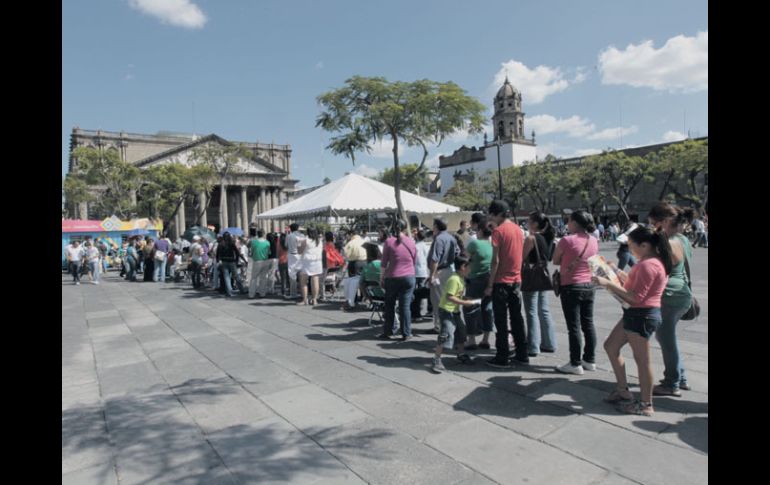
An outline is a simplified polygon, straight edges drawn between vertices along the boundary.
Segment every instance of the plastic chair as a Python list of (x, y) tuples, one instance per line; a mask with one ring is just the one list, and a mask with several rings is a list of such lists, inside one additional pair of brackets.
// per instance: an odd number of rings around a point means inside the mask
[(379, 282), (366, 281), (364, 283), (365, 287), (364, 287), (367, 298), (370, 300), (370, 307), (372, 311), (369, 318), (368, 323), (371, 327), (374, 315), (377, 314), (380, 322), (384, 321), (383, 315), (385, 307), (385, 294), (384, 289), (380, 287)]

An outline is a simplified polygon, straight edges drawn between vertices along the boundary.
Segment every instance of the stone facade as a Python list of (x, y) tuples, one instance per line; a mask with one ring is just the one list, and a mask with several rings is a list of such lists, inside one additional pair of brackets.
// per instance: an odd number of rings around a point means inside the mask
[[(141, 168), (170, 163), (181, 163), (189, 166), (194, 162), (190, 157), (192, 150), (206, 144), (218, 144), (241, 143), (254, 154), (250, 157), (240, 160), (237, 173), (227, 177), (224, 187), (225, 203), (220, 205), (222, 189), (218, 184), (208, 198), (202, 193), (183, 202), (175, 221), (171, 221), (172, 233), (183, 232), (188, 225), (218, 224), (222, 227), (241, 227), (246, 233), (250, 226), (271, 230), (277, 229), (277, 221), (257, 221), (252, 217), (289, 201), (296, 188), (297, 180), (291, 178), (291, 149), (289, 145), (282, 145), (240, 142), (229, 142), (214, 134), (201, 137), (190, 135), (161, 132), (155, 135), (86, 130), (74, 128), (71, 135), (70, 151), (82, 146), (117, 151), (122, 159)], [(87, 204), (81, 204), (76, 215), (80, 218), (88, 218)], [(70, 157), (70, 172), (77, 172), (77, 160)], [(192, 209), (196, 206), (204, 208), (198, 212)], [(76, 208), (69, 209), (75, 216)]]

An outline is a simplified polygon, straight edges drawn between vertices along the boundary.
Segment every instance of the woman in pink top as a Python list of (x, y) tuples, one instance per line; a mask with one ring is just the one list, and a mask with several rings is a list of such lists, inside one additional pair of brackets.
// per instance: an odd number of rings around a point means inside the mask
[(399, 301), (399, 317), (401, 322), (402, 336), (403, 341), (409, 340), (412, 336), (411, 331), (411, 304), (416, 281), (415, 274), (415, 260), (417, 252), (414, 240), (406, 234), (406, 222), (399, 220), (396, 224), (396, 230), (393, 235), (385, 240), (381, 260), (381, 278), (380, 285), (385, 289), (385, 326), (381, 338), (389, 338), (395, 330), (395, 302)]
[[(604, 344), (617, 379), (617, 387), (604, 401), (619, 404), (618, 410), (625, 413), (649, 416), (653, 415), (652, 397), (653, 389), (653, 379), (650, 361), (650, 337), (661, 324), (661, 298), (673, 266), (671, 248), (665, 233), (652, 230), (646, 227), (639, 227), (629, 234), (629, 249), (639, 262), (633, 266), (629, 274), (618, 270), (618, 275), (623, 287), (601, 277), (595, 277), (594, 281), (627, 302), (631, 307), (623, 310), (624, 315), (611, 332)], [(624, 361), (619, 351), (626, 343), (630, 344), (638, 369), (640, 385), (640, 400), (632, 402), (633, 396), (628, 389)]]
[[(595, 289), (591, 281), (592, 274), (587, 262), (588, 258), (598, 253), (598, 240), (590, 235), (595, 229), (594, 221), (591, 215), (584, 211), (580, 210), (572, 213), (567, 225), (570, 235), (561, 239), (554, 250), (553, 263), (560, 266), (560, 300), (568, 329), (570, 353), (570, 362), (555, 369), (561, 372), (582, 375), (585, 370), (596, 370), (595, 359), (596, 335), (593, 319), (593, 312)], [(581, 357), (581, 328), (585, 341), (585, 346)]]

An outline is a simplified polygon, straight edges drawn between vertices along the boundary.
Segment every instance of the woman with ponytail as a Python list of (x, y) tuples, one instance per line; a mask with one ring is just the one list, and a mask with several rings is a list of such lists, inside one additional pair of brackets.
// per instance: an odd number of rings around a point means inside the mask
[(648, 216), (651, 225), (665, 233), (671, 246), (673, 267), (662, 297), (661, 308), (662, 324), (655, 334), (660, 345), (664, 363), (664, 378), (653, 389), (653, 395), (680, 397), (682, 389), (689, 390), (682, 360), (679, 351), (676, 336), (676, 326), (681, 317), (690, 309), (692, 298), (688, 270), (692, 255), (692, 248), (688, 238), (681, 233), (685, 223), (690, 223), (695, 215), (693, 209), (684, 209), (667, 203), (661, 202), (652, 207)]
[[(549, 312), (548, 295), (550, 290), (541, 288), (528, 291), (522, 290), (523, 300), (528, 330), (528, 357), (536, 357), (540, 352), (553, 353), (557, 348), (554, 325)], [(544, 264), (546, 268), (554, 249), (555, 230), (547, 216), (541, 212), (533, 212), (529, 215), (528, 226), (530, 233), (525, 239), (523, 247), (523, 262), (533, 264)], [(523, 288), (527, 283), (528, 274), (523, 274)]]
[(406, 234), (406, 223), (402, 220), (397, 220), (393, 230), (393, 235), (385, 240), (382, 254), (381, 267), (382, 268), (380, 285), (385, 291), (385, 325), (382, 336), (383, 338), (390, 337), (395, 326), (395, 306), (397, 300), (399, 305), (399, 315), (402, 332), (402, 340), (407, 340), (412, 337), (411, 328), (411, 306), (415, 285), (415, 263), (417, 252), (414, 240)]
[[(628, 235), (629, 241), (629, 249), (638, 261), (629, 274), (619, 271), (618, 275), (623, 286), (618, 285), (605, 278), (593, 276), (593, 281), (618, 296), (630, 306), (623, 309), (623, 316), (606, 339), (604, 345), (617, 380), (617, 386), (604, 401), (617, 404), (620, 412), (652, 417), (654, 410), (652, 404), (653, 382), (650, 358), (650, 337), (661, 326), (661, 298), (673, 265), (670, 246), (666, 234), (660, 231), (654, 231), (647, 227), (639, 227)], [(640, 400), (632, 401), (633, 397), (628, 388), (624, 359), (619, 352), (626, 343), (630, 344), (637, 367), (640, 384)]]

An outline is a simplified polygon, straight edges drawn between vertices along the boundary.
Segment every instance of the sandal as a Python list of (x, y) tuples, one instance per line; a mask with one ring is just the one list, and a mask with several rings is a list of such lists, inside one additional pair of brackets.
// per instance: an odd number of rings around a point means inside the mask
[(645, 416), (650, 417), (654, 415), (654, 410), (651, 403), (643, 403), (637, 400), (637, 401), (619, 404), (617, 407), (618, 411), (627, 414), (631, 414)]
[(618, 389), (614, 389), (608, 396), (604, 398), (604, 402), (611, 403), (611, 404), (620, 403), (626, 401), (633, 401), (633, 395), (626, 387), (625, 392), (627, 392), (630, 397), (625, 397)]

